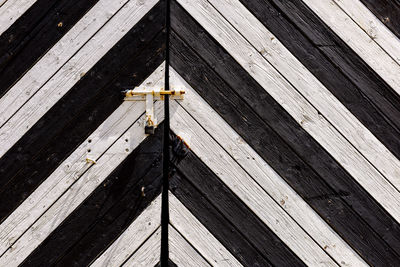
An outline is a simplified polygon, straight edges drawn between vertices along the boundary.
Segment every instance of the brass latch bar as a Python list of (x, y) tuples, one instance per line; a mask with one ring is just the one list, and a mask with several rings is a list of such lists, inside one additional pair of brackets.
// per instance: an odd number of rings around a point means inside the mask
[(138, 87), (132, 90), (127, 90), (123, 92), (125, 95), (124, 101), (146, 101), (145, 106), (146, 104), (146, 115), (145, 134), (154, 134), (155, 129), (157, 126), (157, 120), (154, 114), (154, 101), (165, 100), (165, 95), (169, 95), (169, 99), (183, 100), (185, 92), (183, 89), (175, 90), (174, 89), (167, 91), (162, 88), (155, 90), (151, 90), (148, 88), (142, 87)]

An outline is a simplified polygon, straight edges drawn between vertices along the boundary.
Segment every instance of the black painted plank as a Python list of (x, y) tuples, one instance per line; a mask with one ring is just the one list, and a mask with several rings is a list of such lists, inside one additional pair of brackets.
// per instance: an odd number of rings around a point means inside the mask
[[(329, 61), (339, 70), (332, 73), (336, 75), (344, 75), (353, 85), (346, 81), (345, 88), (335, 88), (332, 80), (328, 82), (320, 76), (322, 81), (346, 106), (350, 110), (390, 149), (399, 157), (399, 147), (397, 139), (392, 145), (389, 140), (395, 136), (387, 123), (400, 130), (400, 96), (378, 75), (343, 41), (314, 13), (302, 1), (292, 0), (285, 1), (273, 0), (253, 0), (251, 1), (241, 1), (247, 6), (263, 21), (274, 34), (279, 35), (278, 39), (284, 43), (289, 49), (298, 52), (293, 52), (315, 75), (319, 72), (318, 68), (327, 68)], [(316, 58), (315, 48), (311, 50), (309, 57), (300, 50), (309, 41), (324, 54)], [(371, 118), (362, 115), (363, 112), (369, 113), (375, 111), (380, 112), (385, 121), (379, 122), (376, 114)], [(373, 120), (379, 125), (374, 127)], [(277, 13), (279, 16), (270, 16)], [(370, 105), (372, 110), (367, 109)]]
[(59, 1), (49, 0), (39, 0), (31, 7), (12, 25), (0, 36), (0, 97), (28, 70), (57, 42), (69, 31), (98, 0), (63, 0)]
[[(294, 25), (282, 16), (271, 16), (276, 12), (270, 12), (274, 7), (264, 0), (253, 0), (249, 1), (242, 1), (247, 8), (273, 33), (293, 55), (295, 55), (299, 60), (341, 103), (345, 105), (347, 109), (375, 135), (393, 154), (400, 158), (400, 132), (398, 128), (394, 128), (389, 121), (386, 120), (386, 115), (380, 110), (380, 106), (375, 106), (371, 100), (362, 92), (367, 88), (363, 88), (364, 84), (358, 84), (348, 78), (340, 69), (336, 67), (317, 45), (313, 43)], [(322, 28), (316, 20), (310, 20), (306, 22), (312, 24), (313, 28)], [(353, 56), (346, 52), (345, 56), (348, 61), (352, 61), (355, 54)], [(336, 42), (333, 38), (329, 39), (325, 38), (324, 41)], [(400, 117), (394, 117), (396, 123), (400, 123)], [(397, 114), (391, 114), (387, 117), (392, 117)], [(354, 73), (360, 69), (353, 69)]]
[(380, 20), (400, 39), (400, 2), (391, 0), (361, 0), (362, 3)]
[[(162, 138), (163, 128), (161, 124), (156, 130), (156, 134), (146, 138), (113, 172), (47, 239), (25, 260), (22, 266), (86, 266), (100, 255), (120, 235), (161, 192), (162, 162)], [(144, 186), (144, 195), (141, 193)]]
[[(177, 267), (177, 266), (170, 258), (168, 261), (168, 266), (171, 267)], [(161, 263), (160, 262), (156, 264), (155, 267), (161, 267)]]
[(111, 50), (48, 112), (0, 159), (0, 217), (3, 221), (40, 183), (50, 175), (65, 158), (69, 156), (80, 143), (84, 140), (122, 103), (123, 98), (120, 92), (128, 85), (133, 86), (139, 84), (157, 68), (164, 59), (164, 34), (162, 30), (164, 18), (162, 4), (158, 4)]
[[(399, 251), (399, 239), (400, 227), (396, 221), (389, 215), (383, 209), (342, 167), (286, 113), (264, 90), (222, 49), (178, 6), (174, 3), (172, 24), (174, 30), (179, 33), (202, 58), (198, 57), (190, 48), (173, 35), (171, 64), (240, 135), (332, 226), (347, 241), (371, 263), (380, 265), (391, 260), (398, 261), (398, 255), (394, 250)], [(214, 73), (206, 64), (203, 59), (219, 74)], [(223, 82), (218, 75), (224, 78)]]
[(173, 176), (170, 183), (172, 192), (191, 212), (221, 243), (226, 248), (245, 266), (305, 266), (302, 262), (270, 229), (216, 176), (193, 152), (189, 152), (189, 154), (179, 163), (175, 166), (177, 171)]

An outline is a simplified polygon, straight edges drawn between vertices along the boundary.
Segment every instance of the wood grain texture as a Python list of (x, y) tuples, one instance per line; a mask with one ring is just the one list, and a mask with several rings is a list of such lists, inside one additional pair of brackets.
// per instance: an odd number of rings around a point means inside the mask
[(360, 266), (365, 264), (359, 257), (337, 234), (276, 172), (234, 131), (224, 120), (193, 91), (189, 90), (190, 86), (186, 85), (187, 90), (186, 97), (188, 101), (180, 103), (185, 110), (193, 116), (196, 120), (208, 133), (212, 133), (212, 136), (230, 155), (263, 189), (276, 203), (282, 207), (285, 212), (298, 223), (304, 231), (309, 235), (328, 253), (338, 262), (342, 261), (354, 266)]
[(5, 31), (27, 10), (37, 1), (35, 0), (8, 0), (2, 2), (0, 5), (0, 35)]
[[(193, 152), (236, 194), (271, 230), (303, 261), (307, 264), (318, 264), (322, 262), (335, 267), (335, 263), (306, 233), (254, 180), (238, 165), (234, 159), (228, 154), (208, 135), (182, 107), (175, 103), (171, 103), (171, 108), (174, 112), (171, 118), (171, 129), (188, 143)], [(274, 214), (274, 217), (268, 216), (268, 214)]]
[[(257, 1), (242, 2), (252, 9), (260, 9), (264, 11), (271, 10), (271, 17), (273, 17), (271, 23), (275, 21), (289, 21), (305, 35), (331, 62), (359, 88), (361, 94), (368, 98), (370, 102), (386, 116), (386, 119), (398, 129), (400, 129), (400, 115), (399, 111), (400, 103), (400, 96), (378, 75), (342, 40), (314, 13), (308, 7), (304, 2), (291, 0), (285, 1), (274, 0), (270, 1), (263, 1), (260, 6)], [(276, 26), (279, 29), (286, 28), (283, 24)], [(274, 27), (269, 23), (268, 27), (272, 32)], [(281, 40), (286, 38), (280, 36)]]
[[(398, 197), (399, 191), (360, 154), (318, 111), (277, 72), (269, 66), (266, 60), (242, 37), (208, 4), (205, 1), (195, 2), (178, 1), (186, 7), (195, 18), (208, 29), (221, 45), (229, 51), (232, 55), (252, 76), (261, 85), (275, 98), (278, 103), (284, 107), (291, 116), (337, 160), (383, 207), (396, 219), (400, 220)], [(397, 182), (399, 176), (395, 175), (400, 169), (391, 168), (385, 163), (386, 169), (391, 175), (384, 174), (392, 182)], [(373, 157), (377, 159), (376, 155), (367, 155)]]
[[(400, 113), (397, 118), (393, 112), (386, 114), (381, 107), (383, 103), (379, 106), (374, 105), (374, 98), (368, 96), (363, 93), (366, 86), (371, 90), (376, 90), (371, 85), (359, 82), (351, 79), (343, 73), (342, 69), (335, 66), (335, 65), (306, 34), (300, 31), (297, 26), (299, 22), (292, 23), (282, 16), (273, 16), (278, 12), (282, 12), (267, 1), (261, 0), (241, 1), (257, 18), (267, 28), (272, 32), (293, 55), (297, 57), (302, 64), (347, 108), (368, 130), (378, 138), (380, 142), (398, 158), (400, 158), (400, 132), (398, 127), (394, 127), (392, 122), (385, 118), (390, 117), (395, 118), (395, 123), (400, 121)], [(358, 57), (353, 52), (354, 56), (346, 55), (347, 60), (352, 60), (356, 61)], [(314, 28), (323, 29), (322, 23), (314, 22)], [(335, 44), (336, 42), (335, 38), (325, 38)], [(358, 68), (352, 71), (359, 72), (364, 72)], [(394, 108), (391, 104), (388, 108)]]
[[(285, 87), (297, 90), (289, 93), (289, 97), (299, 97), (302, 101), (301, 105), (304, 111), (297, 111), (287, 106), (283, 105), (293, 116), (298, 118), (298, 122), (318, 140), (345, 168), (350, 169), (339, 159), (352, 158), (354, 152), (359, 160), (351, 162), (356, 166), (360, 163), (369, 167), (373, 173), (373, 166), (381, 173), (374, 174), (379, 181), (381, 174), (396, 188), (400, 190), (400, 161), (333, 95), (309, 70), (304, 67), (290, 51), (243, 6), (239, 0), (226, 0), (222, 1), (208, 0), (234, 27), (291, 85)], [(324, 135), (331, 135), (334, 130), (338, 132), (336, 138), (339, 142), (333, 143), (323, 138)], [(314, 125), (320, 124), (319, 134), (315, 134), (312, 126), (314, 120), (321, 120)], [(245, 64), (252, 64), (253, 60), (250, 57)], [(206, 13), (212, 16), (217, 14), (210, 11)], [(272, 70), (271, 74), (277, 75)], [(360, 153), (365, 159), (360, 158)], [(329, 149), (335, 145), (335, 149)], [(267, 64), (263, 66), (268, 69)], [(269, 92), (274, 95), (273, 90)], [(258, 58), (253, 61), (258, 62)], [(347, 145), (338, 145), (347, 143)]]
[[(173, 27), (192, 47), (185, 45), (178, 39), (172, 39), (172, 64), (181, 74), (204, 98), (263, 158), (267, 162), (320, 214), (343, 235), (346, 241), (359, 248), (364, 247), (365, 254), (370, 256), (377, 251), (370, 252), (370, 241), (365, 242), (359, 237), (364, 236), (377, 238), (383, 251), (389, 246), (378, 239), (383, 238), (395, 251), (399, 251), (399, 242), (397, 238), (400, 228), (398, 223), (347, 173), (278, 105), (245, 71), (202, 30), (177, 6), (173, 5)], [(202, 58), (189, 51), (193, 48)], [(223, 78), (225, 82), (210, 70), (211, 67), (217, 74)], [(210, 67), (202, 61), (206, 60)], [(377, 231), (372, 236), (371, 231)], [(366, 226), (365, 221), (371, 226)]]
[(161, 228), (158, 228), (156, 232), (136, 251), (130, 257), (124, 264), (119, 266), (134, 267), (138, 266), (141, 267), (154, 266), (158, 266), (157, 263), (160, 259), (161, 239)]
[(343, 40), (378, 74), (391, 86), (393, 90), (400, 94), (400, 80), (399, 76), (400, 70), (400, 59), (397, 54), (388, 55), (389, 51), (385, 50), (368, 34), (361, 28), (332, 0), (328, 1), (308, 0), (302, 0)]
[[(57, 57), (51, 56), (53, 53), (58, 54), (56, 47), (40, 60), (42, 62), (36, 64), (36, 71), (33, 69), (28, 73), (24, 75), (25, 79), (22, 79), (0, 99), (0, 108), (5, 109), (0, 111), (0, 124), (4, 124), (0, 129), (0, 157), (20, 138), (58, 101), (122, 38), (123, 38), (130, 29), (143, 18), (158, 1), (154, 0), (143, 2), (138, 0), (130, 2), (107, 23), (70, 59), (56, 69), (53, 63), (43, 65), (47, 60), (58, 63)], [(78, 41), (75, 46), (71, 44), (70, 49), (62, 49), (65, 44), (58, 48), (64, 53), (71, 52), (80, 42)], [(83, 20), (88, 19), (92, 22), (97, 21), (97, 17), (89, 16)], [(53, 75), (50, 80), (42, 81), (43, 76)], [(108, 12), (106, 7), (102, 6), (102, 12)], [(67, 34), (64, 38), (68, 40), (71, 38)], [(108, 17), (113, 15), (109, 12)], [(84, 24), (78, 27), (83, 27)], [(79, 32), (74, 32), (75, 35)]]
[(245, 266), (302, 266), (303, 264), (273, 232), (265, 226), (255, 214), (229, 190), (229, 188), (221, 182), (215, 174), (191, 152), (176, 166), (177, 170), (171, 180), (171, 191), (204, 226)]
[[(124, 160), (88, 198), (58, 227), (42, 243), (24, 262), (24, 266), (47, 266), (51, 265), (68, 266), (86, 265), (91, 262), (115, 240), (148, 205), (160, 193), (162, 166), (161, 162), (162, 140), (162, 126), (154, 136), (147, 138)], [(148, 223), (141, 225), (142, 242), (138, 243), (139, 246), (159, 225), (160, 205), (156, 205), (152, 210), (151, 216), (157, 223), (153, 228), (147, 229)], [(161, 204), (157, 200), (155, 204)], [(125, 139), (126, 135), (120, 138)]]
[(71, 1), (61, 1), (39, 0), (5, 32), (0, 37), (0, 94), (1, 96), (27, 71), (55, 44), (84, 16), (84, 14), (96, 4), (97, 0)]
[(169, 243), (170, 249), (169, 253), (170, 255), (170, 259), (174, 262), (179, 266), (197, 266), (201, 267), (206, 266), (214, 266), (206, 261), (192, 245), (182, 236), (182, 234), (177, 231), (174, 227), (170, 226), (169, 229)]
[[(1, 112), (0, 121), (2, 127), (12, 116), (48, 82), (57, 81), (54, 77), (55, 73), (59, 73), (58, 80), (63, 77), (59, 75), (75, 74), (75, 82), (77, 82), (82, 74), (87, 72), (82, 69), (76, 76), (76, 72), (83, 63), (89, 59), (89, 54), (95, 49), (99, 49), (99, 45), (103, 41), (94, 39), (91, 37), (98, 36), (97, 38), (104, 38), (104, 24), (113, 25), (109, 21), (119, 10), (125, 2), (116, 1), (108, 5), (103, 1), (98, 3), (54, 46), (44, 55), (40, 59), (32, 68), (28, 70), (20, 80), (16, 83), (4, 94), (0, 100), (0, 108)], [(93, 53), (92, 65), (103, 56), (100, 49), (100, 54)], [(86, 47), (81, 51), (79, 56), (84, 57), (85, 61), (76, 62), (76, 54), (82, 47)], [(69, 65), (64, 66), (75, 55), (75, 59)], [(107, 52), (108, 48), (104, 47), (103, 52)], [(98, 33), (102, 29), (103, 34)], [(124, 36), (121, 33), (120, 37)], [(51, 85), (56, 87), (56, 84)]]
[[(232, 254), (190, 213), (190, 211), (171, 193), (169, 193), (170, 217), (170, 224), (174, 227), (170, 228), (172, 230), (169, 237), (170, 243), (176, 243), (177, 236), (174, 233), (173, 228), (177, 230), (196, 250), (199, 254), (203, 256), (205, 260), (214, 266), (242, 266)], [(170, 258), (175, 261), (172, 255), (170, 257)], [(170, 253), (173, 254), (172, 249)]]
[(338, 0), (334, 0), (334, 3), (342, 9), (363, 31), (374, 41), (400, 66), (400, 39), (395, 35), (385, 26), (383, 22), (378, 19), (368, 8), (364, 6), (360, 0), (348, 1)]
[[(83, 202), (104, 180), (146, 137), (143, 130), (143, 119), (136, 122), (110, 147), (90, 169), (86, 172), (67, 190), (64, 193), (25, 233), (4, 253), (0, 259), (0, 264), (19, 264), (35, 249)], [(156, 109), (159, 120), (162, 121), (163, 118), (160, 105), (156, 105)], [(127, 136), (131, 138), (131, 142), (127, 143), (125, 140)]]
[(400, 3), (395, 1), (385, 0), (361, 0), (362, 3), (386, 26), (400, 39), (400, 20), (399, 16), (400, 12)]
[[(155, 20), (155, 25), (146, 20), (134, 29), (91, 70), (89, 75), (82, 80), (31, 129), (0, 161), (1, 178), (0, 211), (2, 221), (43, 181), (57, 168), (60, 163), (64, 160), (121, 104), (122, 100), (121, 92), (126, 85), (133, 86), (138, 85), (157, 68), (164, 59), (163, 48), (164, 33), (158, 34), (157, 30), (162, 30), (161, 25), (157, 28), (160, 21)], [(160, 14), (157, 10), (148, 14), (150, 15)], [(151, 27), (146, 29), (145, 24)], [(137, 49), (132, 46), (136, 43)]]

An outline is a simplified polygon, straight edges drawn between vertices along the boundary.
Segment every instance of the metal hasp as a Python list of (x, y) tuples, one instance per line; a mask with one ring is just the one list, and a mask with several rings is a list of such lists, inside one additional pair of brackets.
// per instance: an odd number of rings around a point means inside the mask
[(179, 88), (179, 90), (175, 90), (173, 87), (171, 91), (165, 91), (162, 87), (157, 90), (150, 90), (149, 88), (141, 87), (137, 87), (132, 90), (127, 90), (123, 92), (125, 95), (124, 101), (145, 101), (146, 111), (146, 115), (145, 134), (154, 134), (155, 129), (157, 126), (157, 120), (154, 114), (154, 101), (164, 100), (166, 95), (169, 95), (170, 99), (179, 100), (183, 100), (185, 92), (183, 88)]

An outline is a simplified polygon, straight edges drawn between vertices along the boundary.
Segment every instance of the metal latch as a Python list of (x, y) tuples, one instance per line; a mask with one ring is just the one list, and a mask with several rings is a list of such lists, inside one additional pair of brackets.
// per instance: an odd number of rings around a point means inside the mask
[(124, 101), (146, 101), (145, 105), (146, 107), (146, 115), (145, 134), (154, 134), (155, 129), (157, 126), (157, 120), (154, 114), (154, 101), (159, 100), (165, 100), (165, 95), (169, 95), (169, 99), (182, 100), (185, 93), (184, 89), (165, 91), (162, 87), (156, 90), (149, 90), (149, 88), (141, 87), (137, 87), (133, 90), (127, 90), (123, 92), (125, 95)]

